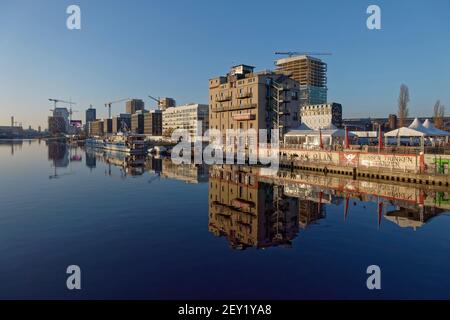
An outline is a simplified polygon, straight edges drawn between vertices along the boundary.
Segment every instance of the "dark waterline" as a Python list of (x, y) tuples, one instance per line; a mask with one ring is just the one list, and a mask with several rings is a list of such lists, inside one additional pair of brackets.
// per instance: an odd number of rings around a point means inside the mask
[[(302, 181), (271, 184), (269, 179), (259, 177), (256, 170), (244, 167), (237, 173), (230, 168), (175, 166), (167, 159), (126, 159), (121, 155), (90, 151), (61, 144), (32, 141), (0, 143), (0, 298), (59, 299), (123, 298), (128, 299), (277, 299), (380, 298), (450, 298), (450, 225), (448, 191), (417, 190), (411, 187), (392, 188), (387, 185), (362, 183), (351, 193), (348, 181), (326, 180), (330, 188), (319, 187), (323, 177), (301, 177), (314, 183), (309, 184)], [(80, 265), (82, 272), (82, 291), (69, 291), (66, 287), (66, 267), (73, 264)], [(381, 266), (382, 291), (369, 291), (366, 286), (366, 267), (373, 264)]]

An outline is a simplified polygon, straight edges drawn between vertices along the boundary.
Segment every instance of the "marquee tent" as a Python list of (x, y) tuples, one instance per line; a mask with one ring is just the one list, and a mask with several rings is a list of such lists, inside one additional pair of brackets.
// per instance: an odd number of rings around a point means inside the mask
[(438, 129), (437, 129), (429, 119), (426, 119), (424, 123), (423, 122), (423, 127), (425, 127), (429, 132), (435, 136), (447, 137), (450, 136), (450, 132)]

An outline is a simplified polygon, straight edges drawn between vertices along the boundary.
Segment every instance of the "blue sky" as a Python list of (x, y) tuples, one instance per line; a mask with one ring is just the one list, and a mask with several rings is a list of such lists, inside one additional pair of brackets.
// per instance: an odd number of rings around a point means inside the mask
[[(410, 115), (431, 115), (434, 102), (438, 99), (450, 109), (450, 0), (422, 1), (319, 1), (292, 1), (238, 0), (218, 1), (86, 0), (76, 1), (54, 0), (0, 0), (0, 125), (9, 124), (11, 114), (25, 125), (47, 127), (46, 121), (51, 105), (47, 98), (71, 99), (78, 104), (73, 108), (81, 111), (73, 117), (84, 119), (84, 111), (91, 103), (97, 108), (99, 117), (107, 117), (105, 102), (124, 97), (133, 97), (145, 99), (147, 107), (155, 105), (146, 94), (174, 97), (178, 103), (207, 102), (208, 92), (208, 79), (226, 73), (232, 64), (244, 63), (254, 65), (258, 69), (273, 68), (275, 50), (333, 52), (332, 56), (323, 57), (328, 64), (329, 100), (343, 103), (344, 117), (363, 116), (383, 116), (395, 112), (400, 83), (410, 86)], [(373, 31), (366, 29), (366, 9), (371, 3), (381, 6), (382, 29)], [(82, 29), (71, 31), (66, 28), (66, 8), (72, 4), (80, 5), (82, 14)], [(114, 105), (113, 113), (124, 111), (124, 105)]]

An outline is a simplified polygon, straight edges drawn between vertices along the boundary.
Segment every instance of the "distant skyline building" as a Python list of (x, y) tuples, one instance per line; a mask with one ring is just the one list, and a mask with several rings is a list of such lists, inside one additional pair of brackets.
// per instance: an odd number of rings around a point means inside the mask
[(70, 122), (70, 114), (68, 109), (64, 107), (57, 107), (53, 109), (53, 118), (58, 118), (58, 117), (62, 118), (65, 124), (65, 126), (64, 133), (65, 133), (69, 132)]
[(67, 131), (66, 122), (64, 118), (60, 116), (49, 116), (48, 119), (48, 129), (51, 135), (58, 135), (62, 134), (67, 133)]
[(103, 133), (106, 134), (112, 134), (113, 132), (113, 123), (112, 119), (104, 119), (103, 122), (104, 122), (103, 129)]
[(176, 102), (175, 99), (167, 97), (162, 97), (164, 98), (159, 98), (158, 108), (162, 111), (163, 111), (169, 108), (174, 107), (176, 106)]
[(390, 130), (394, 130), (397, 129), (397, 115), (395, 114), (390, 114), (388, 118), (388, 126)]
[(138, 134), (143, 134), (144, 132), (144, 114), (148, 111), (142, 110), (138, 110), (138, 111), (131, 115), (131, 131)]
[(300, 105), (323, 104), (327, 103), (327, 64), (320, 59), (305, 55), (299, 55), (286, 58), (280, 59), (275, 62), (277, 72), (282, 73), (289, 76), (300, 84)]
[(126, 102), (126, 113), (133, 114), (135, 114), (137, 111), (144, 110), (144, 105), (145, 107), (144, 101), (140, 99), (132, 99)]
[(146, 135), (157, 136), (162, 136), (162, 130), (163, 114), (161, 110), (152, 110), (144, 114), (144, 132), (142, 132)]
[(89, 131), (89, 135), (94, 136), (103, 136), (104, 134), (104, 121), (102, 120), (97, 120), (90, 123)]
[(118, 116), (113, 117), (112, 122), (112, 132), (114, 133), (130, 131), (131, 129), (131, 114), (125, 113), (123, 113)]
[(96, 120), (96, 109), (92, 107), (92, 104), (86, 111), (85, 121), (86, 125), (87, 123), (92, 122)]

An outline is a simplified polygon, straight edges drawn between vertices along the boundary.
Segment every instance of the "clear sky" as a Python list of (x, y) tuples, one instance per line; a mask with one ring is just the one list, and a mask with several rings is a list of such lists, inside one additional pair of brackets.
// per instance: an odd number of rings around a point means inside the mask
[[(11, 114), (25, 126), (47, 126), (47, 116), (52, 105), (47, 98), (71, 99), (76, 102), (74, 118), (84, 119), (84, 111), (91, 103), (97, 108), (99, 117), (107, 117), (105, 102), (128, 97), (144, 98), (147, 107), (155, 105), (146, 95), (174, 97), (178, 103), (197, 102), (208, 103), (208, 79), (226, 73), (232, 64), (244, 63), (254, 65), (258, 70), (272, 68), (276, 50), (333, 52), (332, 56), (321, 57), (328, 63), (329, 100), (342, 103), (345, 117), (362, 116), (383, 116), (395, 112), (400, 83), (408, 84), (410, 91), (410, 115), (431, 115), (434, 103), (438, 98), (450, 110), (450, 0), (422, 1), (374, 1), (354, 0), (344, 1), (296, 0), (292, 1), (238, 0), (217, 1), (89, 0), (72, 1), (58, 0), (0, 0), (0, 125), (9, 125)], [(82, 30), (68, 30), (66, 26), (66, 7), (74, 3), (81, 7)], [(368, 30), (366, 26), (366, 9), (371, 3), (381, 6), (381, 30)], [(113, 106), (113, 113), (124, 112), (124, 104)]]

